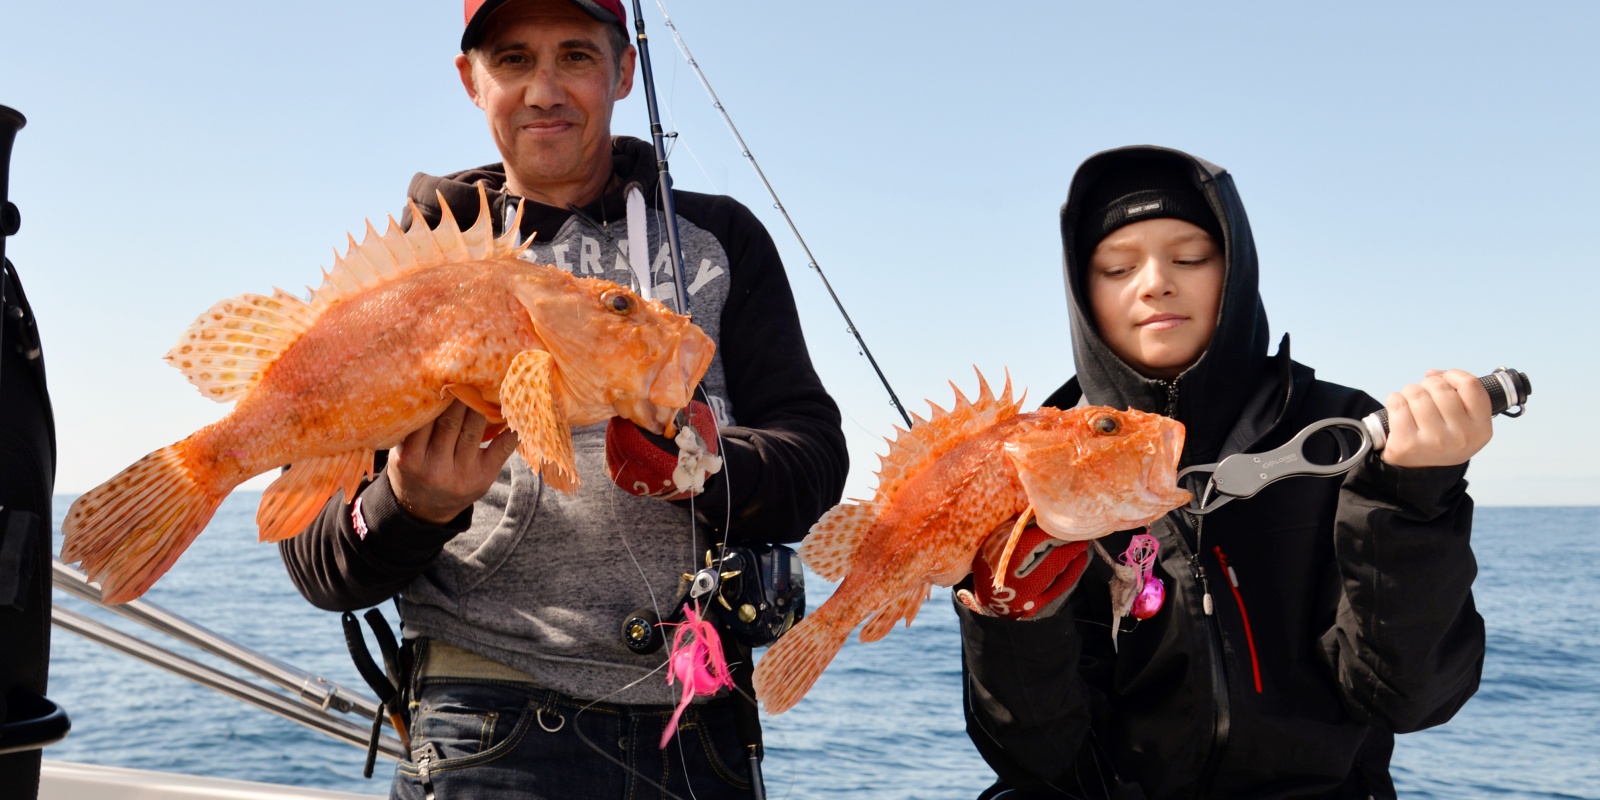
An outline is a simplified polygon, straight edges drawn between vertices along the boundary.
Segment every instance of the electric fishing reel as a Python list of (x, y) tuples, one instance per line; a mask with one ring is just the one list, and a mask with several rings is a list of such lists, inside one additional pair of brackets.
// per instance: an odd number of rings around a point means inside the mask
[(641, 654), (653, 653), (661, 648), (666, 638), (665, 626), (681, 622), (686, 602), (706, 599), (720, 626), (728, 630), (737, 641), (749, 647), (768, 646), (805, 617), (804, 575), (798, 554), (791, 548), (781, 545), (754, 545), (721, 548), (706, 553), (706, 566), (695, 573), (683, 575), (678, 596), (672, 603), (670, 616), (663, 620), (652, 607), (641, 608), (626, 616), (621, 629), (624, 642), (631, 651)]

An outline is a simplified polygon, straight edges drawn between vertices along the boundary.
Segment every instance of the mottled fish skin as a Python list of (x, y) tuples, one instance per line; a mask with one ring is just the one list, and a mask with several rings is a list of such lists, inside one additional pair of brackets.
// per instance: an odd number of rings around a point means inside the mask
[(402, 233), (392, 219), (383, 237), (368, 226), (366, 242), (352, 245), (308, 302), (279, 290), (271, 296), (247, 295), (220, 302), (195, 322), (167, 356), (208, 398), (238, 403), (223, 419), (145, 458), (76, 500), (63, 523), (63, 560), (79, 561), (110, 603), (141, 596), (176, 560), (234, 487), (255, 475), (293, 464), (266, 492), (257, 517), (263, 541), (278, 541), (301, 532), (336, 492), (350, 497), (370, 470), (375, 450), (391, 448), (458, 398), (519, 435), (519, 452), (555, 489), (576, 490), (569, 428), (620, 415), (655, 433), (668, 432), (674, 412), (687, 405), (713, 354), (713, 343), (690, 319), (616, 284), (521, 260), (514, 232), (495, 239), (490, 231), (486, 197), (481, 188), (478, 224), (463, 232), (448, 213), (435, 230), (419, 224)]
[(872, 500), (840, 504), (821, 518), (801, 546), (802, 558), (820, 577), (841, 583), (831, 597), (769, 649), (755, 670), (756, 693), (768, 713), (779, 714), (793, 706), (807, 692), (859, 622), (867, 620), (858, 637), (865, 643), (884, 637), (902, 618), (909, 625), (934, 585), (950, 586), (966, 576), (977, 551), (995, 532), (1012, 528), (1011, 520), (1031, 514), (1048, 534), (1066, 540), (1089, 539), (1145, 524), (1191, 499), (1176, 483), (1176, 467), (1183, 443), (1182, 424), (1158, 415), (1093, 406), (1020, 413), (1008, 383), (997, 400), (981, 375), (979, 399), (971, 403), (956, 389), (957, 403), (948, 413), (934, 405), (934, 414), (894, 439), (879, 471), (880, 485)]

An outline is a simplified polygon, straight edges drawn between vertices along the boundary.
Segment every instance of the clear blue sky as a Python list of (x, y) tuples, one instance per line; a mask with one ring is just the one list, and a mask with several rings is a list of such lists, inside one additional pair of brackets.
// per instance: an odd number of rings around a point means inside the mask
[[(1106, 147), (1147, 142), (1183, 148), (1232, 170), (1253, 221), (1273, 333), (1292, 332), (1295, 355), (1326, 377), (1382, 396), (1436, 366), (1483, 372), (1502, 364), (1528, 371), (1536, 388), (1527, 417), (1503, 423), (1468, 475), (1481, 504), (1600, 504), (1600, 433), (1589, 410), (1600, 394), (1596, 323), (1600, 278), (1593, 219), (1600, 196), (1598, 3), (1304, 4), (840, 2), (749, 3), (673, 0), (667, 6), (903, 400), (948, 402), (951, 378), (970, 389), (974, 364), (996, 379), (1005, 367), (1036, 402), (1072, 373), (1056, 217), (1075, 166)], [(348, 232), (398, 209), (413, 171), (447, 172), (498, 159), (480, 114), (465, 97), (451, 64), (461, 25), (459, 2), (380, 1), (245, 3), (9, 3), (0, 13), (0, 99), (29, 117), (14, 150), (11, 197), (23, 209), (23, 230), (7, 244), (40, 318), (61, 445), (57, 490), (76, 493), (223, 414), (159, 359), (190, 321), (218, 298), (315, 283)], [(855, 464), (848, 494), (864, 496), (895, 412), (672, 40), (653, 1), (645, 3), (664, 114), (681, 136), (671, 162), (680, 188), (734, 194), (766, 221), (785, 257), (817, 368), (844, 410)], [(617, 110), (617, 133), (648, 134), (642, 87)]]

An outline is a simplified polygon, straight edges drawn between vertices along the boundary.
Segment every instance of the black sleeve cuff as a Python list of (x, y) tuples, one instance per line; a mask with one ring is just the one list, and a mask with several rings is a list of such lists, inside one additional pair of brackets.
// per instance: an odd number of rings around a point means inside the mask
[[(360, 540), (357, 548), (388, 563), (399, 565), (424, 563), (432, 560), (447, 541), (468, 529), (472, 519), (472, 507), (468, 507), (448, 523), (441, 526), (419, 520), (402, 508), (384, 472), (358, 495), (359, 509), (351, 507), (350, 522), (353, 534)], [(355, 522), (359, 516), (366, 528), (365, 534)]]
[(1465, 475), (1469, 463), (1443, 467), (1399, 467), (1384, 462), (1378, 453), (1372, 453), (1362, 465), (1350, 476), (1348, 487), (1361, 496), (1387, 501), (1408, 518), (1423, 521), (1435, 519), (1451, 511), (1466, 488)]

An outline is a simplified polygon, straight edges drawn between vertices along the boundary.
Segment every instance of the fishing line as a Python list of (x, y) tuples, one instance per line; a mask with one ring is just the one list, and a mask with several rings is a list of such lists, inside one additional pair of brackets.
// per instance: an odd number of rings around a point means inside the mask
[[(682, 35), (666, 10), (662, 0), (656, 0), (656, 4), (686, 61), (693, 70), (740, 147), (742, 155), (749, 161), (808, 259), (808, 266), (816, 272), (832, 300), (846, 322), (848, 331), (857, 341), (861, 354), (865, 356), (889, 396), (891, 403), (900, 414), (908, 429), (912, 426), (912, 421), (833, 288), (787, 210), (750, 149), (689, 49)], [(648, 66), (645, 72), (647, 95), (653, 94), (650, 90)], [(643, 38), (643, 19), (637, 21), (642, 42)], [(634, 1), (636, 18), (639, 13), (639, 1)], [(654, 111), (653, 99), (650, 104)]]
[[(726, 194), (717, 181), (710, 176), (708, 170), (700, 160), (690, 144), (679, 136), (674, 146), (674, 152), (677, 146), (683, 146), (690, 156), (714, 193), (719, 194)], [(666, 110), (670, 120), (675, 128), (678, 127), (675, 120), (675, 115), (670, 104)]]
[[(593, 710), (595, 706), (649, 679), (668, 665), (664, 663), (645, 675), (621, 687), (609, 694), (590, 701), (575, 712), (572, 720), (573, 732), (582, 743), (598, 755), (659, 790), (666, 797), (683, 800), (680, 796), (648, 777), (641, 771), (607, 752), (583, 733), (578, 723), (583, 713)], [(631, 738), (631, 732), (624, 731), (625, 738)], [(688, 775), (685, 773), (685, 784), (689, 785)], [(690, 790), (692, 800), (693, 792), (691, 785)], [(681, 759), (681, 743), (679, 749)]]
[[(674, 296), (679, 313), (692, 317), (682, 247), (680, 238), (666, 143), (667, 137), (662, 128), (655, 84), (640, 0), (633, 0), (636, 45), (642, 80), (644, 85), (653, 146), (657, 161), (661, 225), (665, 228), (666, 238), (670, 255), (670, 266), (674, 282)], [(751, 160), (776, 205), (805, 250), (811, 267), (817, 271), (836, 306), (845, 318), (850, 332), (854, 335), (862, 353), (866, 355), (873, 368), (889, 393), (891, 401), (899, 411), (908, 428), (912, 425), (910, 417), (901, 406), (886, 378), (878, 367), (866, 345), (805, 243), (794, 224), (746, 146), (744, 152)], [(689, 597), (697, 599), (701, 614), (709, 606), (715, 594), (717, 599), (721, 599), (723, 577), (720, 572), (726, 565), (726, 557), (729, 549), (728, 528), (731, 524), (731, 494), (728, 494), (728, 524), (724, 526), (718, 561), (715, 565), (708, 564), (705, 571), (695, 570), (696, 578), (691, 584)], [(751, 787), (757, 797), (765, 797), (765, 786), (760, 767), (761, 749), (758, 742), (745, 742), (743, 721), (735, 725), (739, 743), (750, 751), (748, 761)], [(719, 422), (715, 417), (716, 413), (713, 407), (707, 402), (708, 411), (713, 415), (713, 427), (720, 444), (722, 440)], [(692, 531), (698, 531), (693, 506), (694, 500), (691, 494), (689, 524)], [(743, 141), (718, 101), (717, 106), (743, 147)], [(691, 57), (690, 62), (705, 87), (710, 91), (710, 85)], [(691, 419), (679, 412), (691, 435), (698, 435)], [(685, 684), (686, 696), (680, 703), (692, 698), (693, 694)], [(711, 744), (702, 728), (702, 745)], [(674, 35), (687, 54), (681, 38), (674, 27)], [(721, 635), (713, 645), (720, 650), (722, 646)], [(670, 664), (675, 654), (670, 647), (667, 660)], [(668, 26), (672, 27), (670, 17), (666, 17), (665, 8), (661, 7)], [(737, 715), (743, 713), (743, 709), (736, 707), (733, 712)], [(688, 771), (685, 761), (685, 779), (688, 786)], [(757, 565), (752, 564), (741, 569), (755, 569)], [(755, 701), (746, 696), (754, 710)], [(705, 586), (701, 585), (700, 577), (705, 577)], [(697, 538), (691, 534), (691, 541), (697, 543)], [(694, 596), (698, 588), (699, 598)], [(700, 394), (705, 395), (702, 386)], [(698, 466), (691, 471), (698, 472)], [(680, 748), (680, 761), (683, 756)]]
[[(596, 705), (619, 695), (655, 677), (671, 665), (670, 651), (666, 658), (659, 664), (640, 677), (621, 686), (609, 693), (593, 700), (580, 707), (573, 717), (573, 732), (584, 745), (603, 758), (658, 789), (666, 796), (682, 800), (679, 796), (649, 778), (640, 770), (626, 763), (607, 752), (583, 733), (579, 724), (582, 715), (594, 709)], [(619, 530), (618, 536), (643, 582), (651, 600), (651, 606), (656, 612), (658, 619), (663, 619), (658, 599), (652, 584), (628, 541), (627, 535)], [(690, 787), (691, 800), (694, 795), (681, 742), (674, 742), (678, 747), (678, 754), (684, 773), (685, 785)], [(689, 538), (691, 549), (695, 546), (693, 532)], [(632, 731), (624, 731), (625, 738), (632, 738)], [(615, 496), (613, 495), (613, 509), (615, 509)]]
[[(590, 702), (573, 715), (574, 732), (589, 749), (631, 774), (640, 778), (670, 797), (679, 797), (648, 777), (640, 770), (611, 755), (586, 736), (577, 724), (583, 713), (594, 709), (595, 704), (607, 701), (653, 678), (659, 678), (660, 673), (671, 666), (673, 652), (669, 646), (662, 662), (640, 677)], [(652, 583), (632, 547), (627, 534), (619, 530), (618, 537), (645, 587), (658, 620), (667, 620), (669, 615), (664, 613)], [(691, 800), (696, 796), (692, 784), (693, 776), (689, 768), (684, 744), (680, 736), (674, 736), (673, 744)], [(690, 510), (689, 562), (692, 566), (701, 549), (699, 529), (695, 524), (694, 507), (696, 497), (690, 496), (689, 501)], [(687, 598), (673, 602), (685, 602), (693, 607), (697, 616), (704, 616), (709, 606), (709, 598)], [(726, 441), (714, 413), (707, 411), (712, 414), (712, 421), (721, 453)], [(731, 523), (731, 497), (726, 499), (724, 527)], [(695, 388), (710, 410), (709, 397), (701, 386)], [(718, 758), (713, 749), (706, 747), (708, 757)], [(702, 736), (700, 745), (705, 746), (710, 742)], [(682, 623), (659, 622), (663, 626)], [(614, 494), (612, 501), (614, 511), (617, 501)], [(747, 694), (744, 699), (754, 702)], [(721, 646), (720, 636), (716, 646)], [(723, 545), (725, 556), (726, 541)]]

